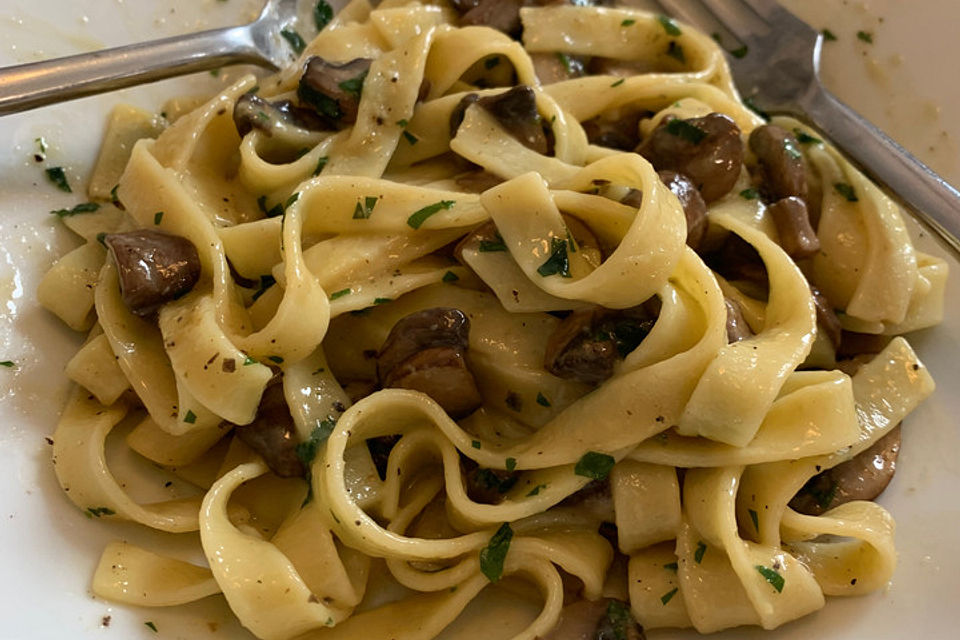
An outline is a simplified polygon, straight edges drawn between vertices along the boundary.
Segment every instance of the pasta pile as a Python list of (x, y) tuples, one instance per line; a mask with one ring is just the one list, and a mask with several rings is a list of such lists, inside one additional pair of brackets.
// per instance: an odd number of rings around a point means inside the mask
[[(54, 434), (55, 473), (71, 501), (99, 519), (132, 521), (166, 533), (199, 532), (206, 568), (119, 541), (107, 546), (94, 577), (94, 593), (111, 601), (170, 607), (221, 593), (243, 626), (262, 639), (435, 638), (488, 587), (537, 602), (538, 612), (512, 638), (543, 638), (573, 620), (579, 601), (602, 601), (603, 624), (694, 628), (702, 634), (742, 624), (771, 629), (824, 607), (825, 596), (858, 595), (882, 589), (895, 572), (894, 520), (878, 503), (856, 499), (811, 516), (787, 506), (810, 479), (872, 447), (934, 390), (934, 382), (905, 339), (895, 337), (848, 376), (818, 322), (811, 282), (827, 297), (846, 333), (895, 336), (940, 322), (947, 266), (913, 248), (897, 206), (802, 124), (781, 118), (773, 122), (802, 141), (794, 148), (811, 183), (807, 201), (818, 213), (819, 252), (796, 262), (788, 255), (764, 199), (756, 196), (750, 151), (729, 192), (709, 201), (703, 247), (736, 241), (757, 255), (766, 274), (759, 287), (708, 267), (707, 251), (689, 247), (684, 206), (643, 155), (589, 142), (587, 124), (623, 113), (639, 113), (631, 133), (647, 140), (659, 126), (699, 138), (692, 119), (724, 113), (745, 137), (765, 122), (740, 102), (719, 46), (705, 35), (642, 11), (578, 6), (523, 7), (521, 43), (487, 26), (462, 26), (453, 7), (427, 2), (355, 0), (310, 42), (297, 64), (269, 78), (244, 77), (208, 101), (158, 122), (126, 107), (116, 110), (89, 190), (101, 209), (63, 221), (87, 241), (55, 264), (42, 283), (39, 299), (73, 329), (91, 333), (65, 372), (77, 384)], [(432, 308), (456, 309), (469, 320), (468, 344), (460, 351), (476, 384), (480, 407), (454, 418), (429, 395), (410, 387), (381, 385), (384, 345), (401, 319)], [(137, 228), (179, 236), (195, 248), (200, 270), (193, 287), (143, 313), (132, 309), (120, 284), (116, 238)], [(600, 382), (554, 375), (543, 365), (552, 335), (572, 315), (599, 310), (644, 314), (644, 334)], [(105, 440), (123, 422), (129, 449), (196, 486), (194, 494), (152, 504), (135, 501), (106, 464)], [(307, 475), (287, 478), (240, 433), (278, 411), (292, 417), (291, 443)], [(483, 105), (516, 84), (531, 88), (547, 149), (534, 150)], [(369, 69), (338, 86), (359, 98), (355, 114), (302, 88), (315, 57), (335, 65), (370, 58)], [(634, 65), (631, 75), (594, 73), (550, 83), (537, 76), (544, 54), (566, 64), (586, 55)], [(340, 125), (316, 129), (283, 114), (295, 106)], [(731, 304), (750, 334), (731, 343), (727, 328)], [(494, 498), (479, 499), (465, 479), (486, 478)]]

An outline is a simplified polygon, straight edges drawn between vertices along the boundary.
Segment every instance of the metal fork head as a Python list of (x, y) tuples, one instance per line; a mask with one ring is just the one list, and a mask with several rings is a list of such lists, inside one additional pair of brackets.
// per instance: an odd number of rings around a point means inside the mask
[(822, 35), (772, 0), (656, 0), (667, 12), (707, 33), (719, 33), (718, 25), (739, 42), (734, 47), (720, 38), (727, 51), (746, 51), (742, 56), (729, 57), (730, 66), (740, 93), (754, 102), (760, 109), (798, 114), (802, 112), (800, 105), (804, 96), (818, 85), (819, 61)]
[[(251, 37), (257, 49), (271, 62), (275, 69), (279, 69), (296, 60), (297, 56), (290, 43), (281, 36), (282, 31), (295, 28), (302, 5), (313, 5), (302, 0), (267, 0), (257, 19), (247, 26)], [(336, 12), (347, 3), (343, 0), (334, 0), (330, 3)]]

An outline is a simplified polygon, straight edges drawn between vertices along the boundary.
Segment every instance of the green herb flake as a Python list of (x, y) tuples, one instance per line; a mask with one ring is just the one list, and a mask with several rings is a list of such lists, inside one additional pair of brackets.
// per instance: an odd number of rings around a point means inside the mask
[(472, 447), (476, 449), (480, 449), (482, 445), (481, 446), (481, 442), (478, 440), (472, 440), (471, 445)]
[(821, 31), (824, 41), (837, 41), (837, 36), (829, 29), (826, 28)]
[(214, 69), (209, 71), (210, 75), (215, 78), (219, 76), (221, 70), (218, 68), (219, 69)]
[(364, 82), (368, 74), (368, 70), (363, 70), (358, 76), (344, 81), (338, 84), (339, 88), (354, 95), (355, 97), (359, 98), (362, 92)]
[(799, 160), (803, 157), (801, 152), (795, 145), (789, 137), (784, 139), (783, 144), (784, 150), (791, 159), (795, 160)]
[(158, 631), (157, 627), (154, 622), (150, 621), (148, 621), (143, 624), (150, 629), (155, 633), (159, 632)]
[(498, 232), (496, 235), (496, 240), (492, 241), (488, 240), (481, 240), (479, 244), (479, 252), (497, 252), (506, 251), (507, 248), (502, 238)]
[(663, 565), (663, 568), (673, 572), (677, 572), (678, 570), (678, 563), (676, 562), (672, 562)]
[(247, 356), (243, 362), (243, 366), (249, 366), (254, 365), (259, 363), (256, 359), (249, 356)]
[(765, 121), (770, 121), (771, 118), (769, 114), (760, 108), (755, 102), (752, 97), (743, 98), (743, 104), (756, 114), (761, 117)]
[(732, 56), (738, 59), (742, 59), (747, 55), (748, 51), (748, 47), (745, 45), (740, 47), (729, 52)]
[(484, 62), (484, 66), (486, 70), (490, 70), (494, 68), (500, 64), (500, 56), (493, 56), (487, 58)]
[(670, 591), (666, 593), (660, 598), (663, 605), (667, 605), (674, 596), (678, 591), (677, 586)]
[(334, 11), (330, 4), (329, 4), (324, 0), (319, 0), (313, 8), (313, 15), (315, 24), (318, 31), (322, 31), (329, 23), (333, 19)]
[(551, 238), (551, 251), (550, 255), (544, 263), (537, 269), (537, 273), (543, 277), (548, 277), (554, 275), (559, 275), (564, 278), (571, 278), (569, 259), (567, 251), (567, 240), (559, 238)]
[(836, 192), (843, 196), (848, 202), (857, 202), (858, 200), (854, 187), (849, 184), (841, 182), (838, 182), (833, 185)]
[(538, 484), (531, 490), (526, 494), (526, 497), (532, 497), (538, 495), (540, 491), (547, 488), (547, 484)]
[(327, 164), (329, 160), (329, 156), (321, 156), (318, 160), (317, 165), (312, 175), (315, 177), (319, 175)]
[(592, 451), (588, 451), (577, 462), (574, 470), (575, 474), (595, 480), (604, 480), (609, 474), (615, 464), (615, 459), (609, 455)]
[(536, 403), (544, 407), (550, 407), (551, 405), (550, 401), (540, 392), (538, 392), (536, 398)]
[(682, 35), (682, 31), (672, 19), (664, 15), (659, 15), (657, 19), (664, 29), (667, 34), (674, 37)]
[(402, 128), (406, 128), (410, 122), (406, 119), (401, 119), (395, 122), (396, 125), (401, 127)]
[(451, 282), (458, 281), (459, 277), (452, 271), (448, 271), (443, 274), (442, 281), (445, 282)]
[(35, 153), (34, 158), (36, 162), (42, 162), (45, 158), (48, 147), (45, 138), (41, 136), (42, 137), (35, 138), (35, 142), (37, 149), (37, 153)]
[(295, 450), (298, 457), (305, 467), (309, 468), (317, 453), (321, 444), (327, 440), (335, 427), (336, 421), (328, 418), (329, 419), (319, 421), (306, 440), (297, 444)]
[(296, 30), (290, 29), (282, 29), (280, 33), (283, 38), (289, 43), (291, 47), (298, 55), (302, 53), (306, 46), (306, 44), (304, 40)]
[(620, 79), (611, 84), (610, 87), (613, 88), (623, 85), (625, 81), (625, 78), (620, 78)]
[(798, 128), (794, 128), (794, 133), (799, 143), (804, 144), (817, 144), (822, 143), (822, 140), (808, 134), (804, 132)]
[(411, 146), (415, 145), (419, 142), (419, 138), (418, 138), (413, 134), (408, 131), (404, 130), (402, 134), (404, 138)]
[(378, 305), (388, 303), (392, 301), (394, 299), (387, 297), (376, 297), (374, 300), (374, 304)]
[(91, 507), (86, 509), (86, 511), (90, 516), (97, 517), (115, 515), (115, 511), (108, 507)]
[(62, 209), (50, 211), (51, 214), (56, 215), (61, 218), (73, 216), (78, 214), (95, 212), (100, 208), (99, 204), (91, 202), (76, 205), (71, 209)]
[(111, 189), (110, 193), (111, 203), (118, 208), (122, 210), (125, 208), (120, 201), (118, 195), (119, 184), (117, 184)]
[(346, 288), (341, 290), (331, 293), (329, 297), (330, 300), (335, 300), (341, 297), (348, 295), (352, 293), (352, 288)]
[(754, 188), (743, 189), (739, 194), (744, 200), (752, 200), (758, 198), (759, 194), (758, 190)]
[(695, 145), (703, 141), (708, 135), (706, 131), (695, 125), (685, 120), (679, 119), (672, 119), (665, 126), (667, 133), (681, 138)]
[(508, 552), (513, 533), (508, 523), (503, 523), (497, 531), (491, 538), (487, 546), (481, 550), (479, 555), (481, 571), (492, 583), (496, 583), (502, 577), (504, 560)]
[(183, 419), (184, 422), (190, 424), (194, 424), (197, 418), (196, 414), (191, 410), (187, 410), (187, 411)]
[(683, 49), (681, 45), (675, 41), (670, 41), (666, 53), (669, 56), (675, 59), (682, 64), (686, 64), (685, 55)]
[(766, 567), (762, 565), (755, 565), (755, 569), (761, 574), (768, 583), (772, 585), (775, 590), (779, 593), (781, 593), (785, 584), (785, 580), (783, 576), (774, 569)]
[(517, 463), (516, 459), (511, 457), (507, 457), (505, 461), (505, 467), (507, 471), (513, 471), (516, 469)]
[(862, 41), (869, 44), (873, 44), (873, 37), (872, 33), (860, 30), (862, 31), (857, 31), (857, 38)]
[(430, 217), (442, 210), (448, 210), (454, 206), (455, 201), (451, 200), (443, 200), (424, 207), (411, 214), (407, 220), (407, 225), (414, 229), (419, 229), (422, 224)]
[(628, 27), (634, 25), (637, 21), (633, 19), (626, 19), (621, 22), (621, 26), (624, 27)]
[(696, 549), (694, 553), (694, 559), (697, 564), (701, 563), (707, 548), (706, 544), (702, 541), (698, 541)]
[(608, 603), (605, 615), (606, 620), (601, 620), (598, 627), (608, 628), (612, 633), (612, 638), (602, 631), (598, 632), (596, 637), (599, 638), (614, 640), (627, 640), (632, 634), (630, 633), (631, 627), (635, 626), (636, 622), (627, 604), (619, 600), (611, 599)]
[(355, 207), (353, 215), (353, 219), (367, 219), (371, 216), (379, 198), (375, 196), (366, 196), (362, 203), (358, 201)]
[(12, 368), (16, 366), (15, 362), (10, 360), (6, 360), (4, 361), (0, 361), (0, 366), (8, 368)]
[(295, 192), (284, 202), (283, 207), (284, 211), (294, 204), (298, 200), (300, 196), (300, 192)]
[(568, 74), (572, 74), (574, 71), (573, 62), (569, 56), (565, 53), (561, 52), (557, 52), (556, 55)]
[(164, 211), (160, 211), (154, 214), (153, 222), (154, 220), (154, 225), (160, 225), (163, 217), (164, 215)]
[(65, 173), (62, 167), (52, 167), (45, 169), (45, 173), (48, 179), (52, 183), (59, 189), (64, 192), (73, 193)]
[(756, 531), (759, 532), (759, 524), (758, 515), (757, 511), (753, 509), (749, 509), (748, 512), (751, 520)]
[(96, 238), (97, 242), (106, 247), (105, 240), (107, 233), (105, 232), (101, 232), (97, 233)]
[(284, 361), (283, 357), (272, 355), (267, 357), (268, 360), (277, 364), (282, 364)]

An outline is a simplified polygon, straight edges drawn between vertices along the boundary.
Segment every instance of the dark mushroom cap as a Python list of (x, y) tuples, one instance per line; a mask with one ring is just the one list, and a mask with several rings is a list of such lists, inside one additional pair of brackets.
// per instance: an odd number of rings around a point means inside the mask
[(201, 267), (196, 247), (187, 238), (151, 229), (140, 229), (132, 231), (105, 235), (104, 242), (114, 257), (117, 267), (122, 298), (124, 303), (133, 314), (144, 316), (151, 314), (164, 304), (189, 292), (199, 279)]
[(774, 201), (792, 196), (802, 199), (807, 199), (807, 183), (803, 160), (796, 138), (789, 132), (775, 125), (764, 125), (754, 129), (749, 136), (749, 146), (758, 159), (762, 172), (764, 190)]
[(342, 64), (329, 62), (318, 56), (313, 56), (307, 60), (298, 87), (298, 96), (302, 102), (311, 106), (319, 116), (325, 119), (335, 127), (342, 124), (351, 124), (356, 121), (364, 80), (372, 62), (370, 59), (358, 58)]
[(822, 293), (819, 288), (811, 284), (810, 288), (813, 298), (815, 307), (818, 329), (824, 332), (825, 336), (829, 339), (835, 350), (841, 345), (841, 335), (842, 329), (840, 321), (837, 315), (829, 301)]
[(744, 318), (741, 305), (735, 300), (729, 298), (725, 298), (726, 314), (726, 327), (728, 343), (737, 342), (754, 335), (749, 325)]
[(816, 254), (820, 249), (820, 244), (816, 233), (811, 225), (806, 204), (803, 200), (797, 197), (791, 196), (776, 201), (767, 208), (767, 212), (773, 220), (777, 229), (781, 247), (792, 258), (796, 260), (807, 258)]
[(255, 129), (262, 131), (268, 136), (278, 135), (283, 136), (288, 128), (299, 130), (300, 137), (311, 132), (330, 130), (329, 122), (310, 110), (294, 106), (289, 100), (270, 102), (256, 95), (248, 93), (238, 98), (234, 106), (233, 119), (239, 135), (243, 136)]
[(590, 143), (601, 146), (626, 151), (633, 151), (640, 142), (639, 131), (639, 121), (646, 113), (639, 111), (631, 111), (614, 117), (602, 114), (582, 123), (585, 132)]
[(297, 445), (299, 441), (292, 416), (284, 396), (282, 384), (278, 380), (265, 389), (256, 417), (250, 424), (236, 426), (234, 432), (238, 438), (262, 456), (268, 467), (279, 477), (303, 477), (307, 470), (297, 454)]
[(740, 129), (729, 116), (714, 112), (702, 117), (681, 120), (671, 117), (664, 118), (637, 150), (658, 170), (672, 170), (686, 175), (694, 182), (706, 202), (710, 202), (728, 193), (739, 177), (743, 158), (743, 146), (740, 136)]
[(699, 248), (707, 231), (707, 208), (703, 198), (693, 181), (683, 174), (668, 170), (663, 170), (657, 172), (661, 180), (679, 200), (684, 211), (687, 225), (686, 244), (695, 250)]
[(452, 111), (450, 120), (451, 136), (455, 135), (462, 122), (466, 110), (473, 102), (484, 108), (495, 117), (505, 130), (527, 147), (539, 153), (547, 153), (549, 149), (549, 142), (543, 128), (542, 120), (537, 109), (535, 91), (526, 85), (518, 85), (500, 94), (480, 98), (475, 94), (467, 94)]

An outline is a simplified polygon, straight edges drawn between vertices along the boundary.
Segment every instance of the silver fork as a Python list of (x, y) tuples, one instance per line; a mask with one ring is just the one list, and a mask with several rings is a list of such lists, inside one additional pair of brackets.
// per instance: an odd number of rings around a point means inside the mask
[(761, 111), (788, 114), (811, 123), (871, 177), (886, 186), (906, 203), (916, 217), (924, 222), (960, 255), (960, 192), (873, 125), (826, 90), (819, 80), (819, 65), (823, 36), (818, 32), (772, 0), (700, 0), (695, 4), (678, 0), (656, 0), (668, 13), (709, 33), (714, 29), (703, 19), (711, 16), (748, 48), (745, 56), (729, 58), (735, 81), (742, 95)]
[(284, 40), (280, 31), (291, 27), (297, 18), (298, 0), (268, 0), (257, 19), (246, 25), (211, 30), (40, 62), (14, 66), (0, 69), (0, 116), (58, 102), (195, 72), (215, 69), (229, 64), (253, 64), (276, 70), (294, 60), (294, 53), (289, 42)]

